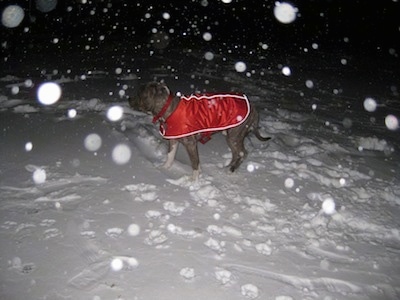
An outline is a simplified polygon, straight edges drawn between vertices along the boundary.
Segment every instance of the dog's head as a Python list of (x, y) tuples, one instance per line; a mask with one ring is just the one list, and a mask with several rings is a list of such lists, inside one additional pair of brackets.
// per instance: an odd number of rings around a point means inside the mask
[(141, 86), (136, 96), (129, 99), (129, 103), (132, 108), (136, 110), (151, 114), (153, 115), (157, 113), (164, 104), (170, 93), (169, 89), (164, 83), (156, 82), (151, 82)]

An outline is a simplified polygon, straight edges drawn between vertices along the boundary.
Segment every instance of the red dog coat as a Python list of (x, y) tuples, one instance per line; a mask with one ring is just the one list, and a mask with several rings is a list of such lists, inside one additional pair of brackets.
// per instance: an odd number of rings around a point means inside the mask
[(224, 130), (238, 126), (246, 120), (250, 112), (250, 105), (246, 96), (242, 94), (196, 94), (188, 96), (182, 96), (180, 102), (175, 110), (160, 126), (160, 132), (163, 137), (167, 139), (173, 139), (180, 138), (195, 134), (200, 133), (201, 137), (200, 141), (204, 143), (209, 140), (212, 133), (219, 131)]

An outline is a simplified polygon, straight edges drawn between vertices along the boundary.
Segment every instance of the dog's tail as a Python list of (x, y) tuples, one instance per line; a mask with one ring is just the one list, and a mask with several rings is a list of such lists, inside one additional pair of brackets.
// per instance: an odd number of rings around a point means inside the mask
[(267, 141), (271, 139), (271, 137), (263, 137), (260, 133), (258, 128), (255, 128), (253, 131), (253, 132), (257, 139), (264, 142), (265, 141)]

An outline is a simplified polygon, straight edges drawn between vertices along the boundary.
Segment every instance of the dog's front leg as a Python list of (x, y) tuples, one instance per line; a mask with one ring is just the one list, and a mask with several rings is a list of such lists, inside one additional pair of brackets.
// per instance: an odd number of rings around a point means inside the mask
[(167, 159), (163, 166), (163, 168), (168, 169), (172, 166), (178, 147), (178, 141), (176, 140), (171, 140), (173, 139), (169, 140), (169, 151), (168, 149)]
[(190, 159), (192, 168), (193, 171), (192, 176), (193, 181), (197, 181), (199, 179), (200, 169), (199, 157), (197, 144), (197, 140), (195, 136), (190, 136), (185, 138), (181, 139), (182, 144), (184, 145), (186, 149)]

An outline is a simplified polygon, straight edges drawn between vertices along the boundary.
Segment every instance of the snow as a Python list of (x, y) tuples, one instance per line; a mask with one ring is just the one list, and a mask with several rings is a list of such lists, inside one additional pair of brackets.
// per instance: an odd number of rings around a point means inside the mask
[(162, 15), (165, 20), (169, 20), (171, 17), (169, 13), (168, 12), (164, 12)]
[(245, 63), (241, 61), (237, 62), (235, 64), (235, 69), (236, 71), (241, 73), (246, 71), (247, 67)]
[(27, 142), (25, 145), (25, 150), (28, 152), (32, 150), (33, 148), (33, 144), (31, 142)]
[(294, 187), (294, 180), (291, 178), (286, 178), (284, 184), (286, 188), (290, 189)]
[(308, 88), (312, 89), (314, 86), (314, 84), (312, 80), (307, 80), (306, 83), (305, 83)]
[(68, 117), (71, 118), (71, 119), (76, 117), (77, 116), (77, 112), (76, 109), (69, 109), (68, 112)]
[(3, 11), (2, 12), (2, 20), (1, 20), (3, 25), (8, 28), (14, 28), (19, 26), (23, 20), (25, 16), (24, 10), (21, 7), (17, 5), (10, 5), (6, 7), (5, 7)]
[(195, 273), (194, 269), (189, 267), (184, 267), (186, 268), (181, 269), (180, 274), (184, 279), (190, 280), (194, 278), (195, 277)]
[(39, 168), (34, 171), (32, 176), (33, 180), (36, 184), (41, 184), (45, 182), (46, 180), (46, 171), (43, 169), (42, 169)]
[(397, 130), (399, 127), (399, 123), (398, 118), (394, 115), (390, 114), (386, 116), (385, 120), (385, 124), (388, 129), (393, 130)]
[(131, 157), (131, 151), (128, 145), (124, 144), (117, 144), (112, 151), (112, 158), (115, 163), (119, 165), (122, 165), (128, 163)]
[(203, 34), (203, 38), (206, 42), (207, 40), (207, 42), (212, 40), (212, 34), (210, 32), (206, 32)]
[(35, 1), (36, 5), (36, 8), (43, 13), (47, 13), (55, 9), (57, 5), (58, 1), (59, 0), (37, 0)]
[(252, 284), (246, 284), (241, 286), (241, 291), (242, 295), (249, 299), (254, 299), (258, 298), (259, 294), (259, 290), (258, 290), (257, 286), (256, 286)]
[(367, 97), (364, 101), (363, 106), (364, 104), (364, 109), (369, 112), (374, 112), (376, 110), (377, 106), (376, 100), (370, 97)]
[(335, 213), (335, 209), (336, 205), (334, 200), (332, 198), (328, 198), (324, 200), (322, 204), (322, 209), (325, 214), (330, 215), (334, 214)]
[[(304, 52), (303, 57), (286, 62), (279, 57), (271, 57), (271, 68), (255, 57), (246, 57), (245, 70), (264, 70), (251, 73), (250, 77), (231, 67), (241, 59), (215, 53), (213, 60), (204, 60), (204, 51), (185, 52), (171, 48), (164, 52), (154, 52), (153, 56), (139, 55), (146, 67), (129, 74), (127, 65), (99, 66), (86, 73), (76, 72), (74, 67), (60, 68), (58, 73), (5, 75), (0, 79), (1, 156), (0, 187), (0, 295), (2, 299), (323, 299), (398, 299), (400, 295), (400, 226), (399, 149), (398, 128), (385, 126), (387, 115), (398, 116), (398, 96), (390, 88), (390, 79), (371, 81), (381, 71), (384, 79), (389, 71), (383, 67), (367, 73), (363, 60), (357, 64), (357, 57), (348, 57), (346, 66), (340, 63), (341, 54), (334, 57), (325, 54), (323, 60)], [(120, 89), (133, 96), (146, 71), (153, 78), (165, 80), (172, 91), (236, 91), (246, 93), (259, 110), (261, 133), (273, 138), (264, 144), (251, 136), (245, 140), (249, 155), (236, 173), (230, 175), (225, 168), (231, 157), (224, 135), (217, 133), (206, 145), (199, 145), (202, 173), (197, 183), (190, 180), (191, 168), (188, 158), (182, 147), (178, 149), (177, 159), (169, 170), (161, 169), (168, 149), (148, 115), (130, 109), (124, 95), (118, 95)], [(52, 105), (41, 105), (35, 98), (38, 86), (49, 79), (62, 88), (61, 98)], [(287, 63), (294, 70), (304, 70), (283, 77), (279, 66)], [(365, 100), (372, 95), (378, 104), (374, 110), (364, 109)], [(336, 68), (341, 70), (344, 79), (337, 79)], [(19, 86), (19, 93), (11, 93), (11, 86)], [(116, 107), (117, 116), (110, 117), (110, 110)], [(183, 55), (186, 59), (185, 68), (180, 67)]]
[(102, 144), (102, 139), (99, 134), (94, 133), (90, 133), (92, 134), (87, 135), (84, 141), (85, 148), (89, 151), (95, 152), (95, 151), (99, 150)]
[(48, 83), (44, 83), (38, 88), (37, 97), (39, 102), (45, 105), (51, 105), (55, 103), (60, 99), (61, 95), (62, 92), (60, 87), (57, 83), (51, 82), (46, 82)]
[(290, 67), (286, 66), (285, 65), (282, 69), (282, 74), (286, 76), (290, 76), (291, 75), (291, 71)]
[(208, 51), (209, 52), (207, 52), (204, 54), (204, 58), (209, 61), (212, 61), (214, 59), (214, 55), (213, 53)]
[(111, 121), (116, 121), (120, 120), (123, 116), (123, 108), (120, 106), (116, 105), (109, 108), (107, 112), (107, 118)]
[(274, 13), (275, 18), (280, 22), (284, 24), (288, 24), (293, 22), (296, 18), (296, 15), (298, 11), (299, 10), (289, 3), (285, 2), (275, 2)]

